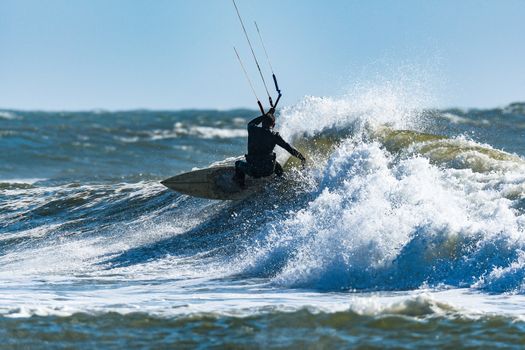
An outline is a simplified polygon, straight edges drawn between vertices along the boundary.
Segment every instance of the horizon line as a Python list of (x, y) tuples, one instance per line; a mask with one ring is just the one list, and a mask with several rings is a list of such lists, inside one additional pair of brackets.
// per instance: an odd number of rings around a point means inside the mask
[[(176, 112), (199, 111), (208, 111), (223, 112), (241, 110), (254, 111), (258, 111), (258, 108), (243, 107), (221, 108), (206, 107), (200, 108), (195, 107), (185, 108), (158, 108), (144, 107), (114, 108), (103, 108), (99, 107), (80, 109), (54, 109), (36, 108), (32, 109), (4, 107), (0, 106), (0, 112), (33, 112), (56, 113), (82, 113), (89, 112), (108, 113), (131, 112), (147, 111), (150, 112)], [(468, 110), (496, 109), (508, 107), (514, 105), (525, 104), (525, 98), (524, 100), (511, 102), (501, 105), (490, 107), (471, 107), (460, 106), (438, 107), (426, 107), (420, 109), (424, 110), (449, 110), (453, 109)]]

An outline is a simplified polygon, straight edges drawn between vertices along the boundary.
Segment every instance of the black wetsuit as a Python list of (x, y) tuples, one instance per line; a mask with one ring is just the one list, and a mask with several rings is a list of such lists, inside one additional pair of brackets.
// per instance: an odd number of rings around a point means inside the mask
[(248, 123), (248, 154), (245, 155), (246, 161), (238, 161), (235, 163), (236, 173), (235, 178), (240, 184), (244, 183), (245, 174), (256, 178), (269, 176), (274, 173), (279, 176), (283, 175), (283, 170), (280, 164), (276, 161), (276, 157), (273, 151), (275, 146), (278, 145), (286, 150), (291, 154), (299, 159), (304, 160), (302, 154), (285, 141), (278, 133), (264, 127), (257, 127), (267, 116), (263, 115), (254, 119)]

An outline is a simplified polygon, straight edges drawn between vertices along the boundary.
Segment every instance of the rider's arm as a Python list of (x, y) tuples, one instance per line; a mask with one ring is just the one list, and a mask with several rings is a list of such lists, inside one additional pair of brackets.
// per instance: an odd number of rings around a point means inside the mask
[(275, 133), (276, 140), (276, 144), (283, 148), (287, 151), (292, 155), (298, 158), (302, 161), (304, 162), (306, 160), (304, 156), (297, 150), (294, 148), (283, 139), (278, 133)]
[(248, 123), (248, 128), (256, 126), (262, 122), (265, 116), (263, 115), (260, 116), (252, 120)]

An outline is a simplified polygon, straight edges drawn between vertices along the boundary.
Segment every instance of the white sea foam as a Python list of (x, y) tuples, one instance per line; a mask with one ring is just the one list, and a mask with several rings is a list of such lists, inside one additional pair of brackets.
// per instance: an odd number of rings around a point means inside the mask
[(462, 123), (468, 123), (469, 121), (469, 119), (462, 117), (459, 116), (452, 113), (443, 113), (442, 116), (443, 117), (447, 119), (453, 123), (457, 124)]
[(140, 140), (141, 139), (137, 136), (126, 137), (122, 136), (115, 136), (115, 140), (116, 139), (122, 142), (127, 143), (134, 143)]
[(189, 128), (189, 134), (199, 136), (203, 138), (228, 138), (247, 137), (248, 134), (246, 129), (227, 129), (211, 127), (199, 126), (196, 126)]
[(149, 131), (147, 132), (147, 136), (115, 136), (115, 139), (127, 143), (134, 143), (140, 141), (151, 141), (171, 139), (180, 138), (181, 136), (188, 135), (206, 139), (212, 139), (216, 138), (223, 139), (243, 137), (247, 137), (247, 130), (245, 129), (211, 127), (209, 126), (187, 126), (182, 123), (177, 122), (172, 130), (161, 130), (161, 129)]
[(471, 119), (459, 116), (455, 114), (447, 112), (448, 113), (443, 113), (441, 116), (447, 119), (451, 122), (457, 124), (463, 124), (482, 125), (488, 125), (491, 123), (486, 119)]
[(45, 178), (14, 178), (12, 179), (0, 179), (0, 183), (17, 184), (27, 184), (31, 185), (37, 182), (48, 180)]
[[(462, 289), (443, 291), (424, 290), (405, 293), (355, 293), (351, 295), (347, 293), (321, 293), (296, 291), (282, 292), (254, 287), (249, 292), (243, 291), (244, 287), (233, 284), (219, 292), (213, 291), (199, 290), (198, 285), (204, 281), (195, 279), (192, 283), (182, 284), (165, 280), (162, 284), (149, 284), (146, 293), (142, 286), (115, 286), (111, 288), (105, 287), (92, 292), (87, 291), (79, 294), (73, 290), (65, 290), (57, 293), (52, 290), (41, 291), (37, 296), (32, 291), (38, 283), (33, 282), (11, 285), (6, 283), (0, 290), (0, 315), (13, 318), (37, 316), (68, 316), (81, 312), (92, 314), (115, 312), (123, 314), (141, 312), (162, 317), (171, 317), (181, 315), (199, 315), (199, 314), (243, 317), (275, 312), (290, 312), (306, 309), (313, 313), (330, 313), (350, 311), (357, 314), (370, 316), (393, 315), (403, 315), (407, 317), (448, 316), (452, 318), (460, 317), (474, 319), (485, 316), (502, 315), (522, 319), (521, 310), (525, 305), (525, 297), (515, 297), (511, 304), (505, 296), (488, 296)], [(62, 283), (59, 281), (48, 281), (52, 283)]]
[(0, 111), (0, 119), (8, 119), (6, 120), (20, 119), (20, 116), (19, 116), (13, 112), (7, 111)]
[(205, 126), (188, 126), (180, 122), (176, 122), (173, 130), (157, 130), (152, 133), (151, 138), (153, 140), (172, 138), (176, 138), (182, 135), (189, 135), (207, 139), (218, 138), (226, 138), (247, 137), (247, 129), (234, 129)]

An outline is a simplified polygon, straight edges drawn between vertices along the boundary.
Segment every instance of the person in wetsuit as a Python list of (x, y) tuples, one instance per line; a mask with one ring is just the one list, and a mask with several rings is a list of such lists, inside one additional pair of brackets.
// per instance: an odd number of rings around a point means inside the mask
[[(276, 156), (273, 151), (275, 146), (278, 145), (286, 150), (292, 155), (298, 158), (304, 163), (306, 160), (303, 155), (289, 144), (276, 132), (272, 130), (275, 125), (274, 108), (271, 108), (267, 113), (256, 118), (248, 123), (248, 152), (245, 156), (246, 161), (237, 161), (235, 164), (235, 174), (233, 179), (240, 187), (244, 187), (245, 174), (255, 178), (270, 176), (274, 173), (278, 176), (283, 175), (283, 168), (276, 160)], [(262, 123), (261, 127), (256, 126)]]

